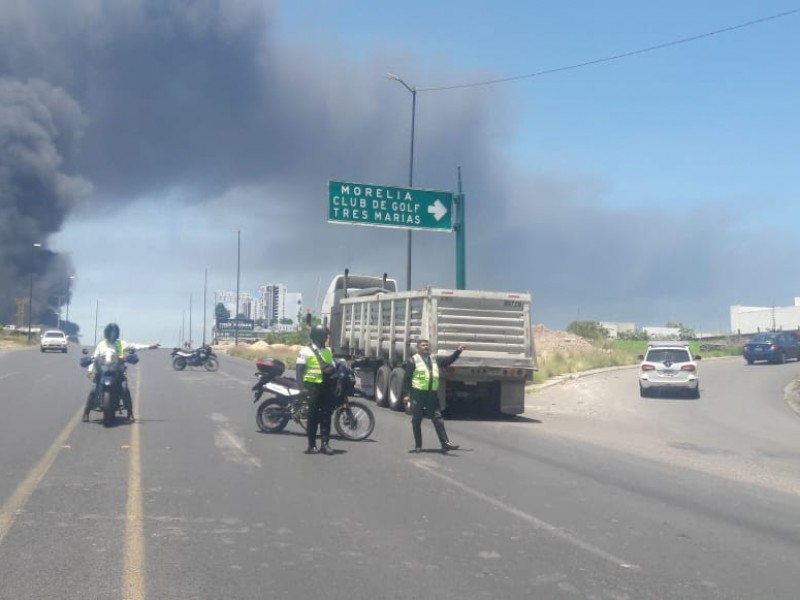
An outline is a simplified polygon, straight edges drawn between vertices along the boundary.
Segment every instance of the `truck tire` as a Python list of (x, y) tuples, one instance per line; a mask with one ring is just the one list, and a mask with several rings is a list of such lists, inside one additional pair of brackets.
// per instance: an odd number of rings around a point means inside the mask
[(391, 373), (390, 367), (384, 365), (379, 367), (376, 373), (375, 378), (374, 396), (376, 405), (380, 407), (384, 407), (388, 406), (389, 385)]
[(405, 370), (399, 367), (392, 369), (389, 381), (388, 400), (390, 409), (396, 411), (404, 411), (405, 407), (402, 398), (402, 391), (403, 381), (405, 377)]

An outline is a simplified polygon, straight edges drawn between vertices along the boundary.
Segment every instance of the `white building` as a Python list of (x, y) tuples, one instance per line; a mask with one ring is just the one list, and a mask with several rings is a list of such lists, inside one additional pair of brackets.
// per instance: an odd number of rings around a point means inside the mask
[[(289, 292), (284, 284), (268, 284), (260, 286), (255, 294), (240, 291), (239, 298), (239, 313), (248, 319), (270, 323), (270, 329), (277, 330), (291, 330), (299, 324), (301, 316), (302, 304), (302, 294), (297, 292)], [(236, 291), (223, 290), (215, 292), (215, 305), (221, 302), (233, 317), (236, 311)], [(280, 322), (283, 320), (291, 320), (291, 324)]]
[(648, 336), (652, 340), (677, 340), (680, 336), (680, 328), (661, 326), (645, 326), (641, 328)]
[(302, 303), (302, 294), (295, 292), (289, 292), (284, 284), (269, 284), (258, 287), (256, 302), (258, 309), (257, 319), (261, 319), (275, 325), (279, 324), (283, 320), (291, 320), (293, 327), (299, 323), (299, 314)]
[[(218, 303), (222, 303), (230, 313), (232, 318), (236, 316), (236, 291), (223, 290), (215, 292), (215, 308)], [(239, 296), (239, 313), (250, 319), (254, 319), (255, 306), (254, 299), (250, 293), (240, 291)]]
[(730, 306), (730, 325), (732, 333), (743, 334), (752, 334), (760, 331), (783, 330), (795, 330), (800, 329), (800, 297), (794, 297), (794, 306), (776, 307), (760, 307), (736, 305)]
[(632, 333), (635, 332), (635, 324), (632, 322), (611, 322), (601, 321), (600, 325), (608, 331), (609, 337), (611, 339), (617, 339), (620, 334)]

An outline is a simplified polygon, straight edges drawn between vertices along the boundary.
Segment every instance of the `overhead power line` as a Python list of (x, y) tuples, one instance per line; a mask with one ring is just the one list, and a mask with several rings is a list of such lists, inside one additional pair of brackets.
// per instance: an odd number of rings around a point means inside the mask
[(536, 77), (552, 74), (617, 60), (695, 41), (721, 34), (741, 29), (800, 13), (800, 8), (797, 8), (724, 28), (652, 46), (606, 57), (566, 66), (549, 69), (527, 74), (477, 82), (438, 87), (418, 88), (416, 92), (438, 91), (485, 86)]

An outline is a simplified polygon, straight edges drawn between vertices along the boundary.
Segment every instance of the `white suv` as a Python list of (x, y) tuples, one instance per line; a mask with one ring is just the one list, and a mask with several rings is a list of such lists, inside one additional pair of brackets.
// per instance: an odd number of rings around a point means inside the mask
[(642, 360), (639, 370), (639, 385), (641, 397), (647, 397), (651, 392), (661, 390), (675, 390), (686, 391), (692, 398), (696, 399), (700, 398), (699, 377), (696, 361), (702, 360), (700, 355), (692, 355), (687, 342), (653, 342), (649, 346), (645, 355), (638, 357)]
[(68, 352), (68, 342), (64, 333), (59, 330), (48, 330), (43, 333), (40, 340), (40, 349), (42, 353), (48, 350), (57, 350), (63, 353)]

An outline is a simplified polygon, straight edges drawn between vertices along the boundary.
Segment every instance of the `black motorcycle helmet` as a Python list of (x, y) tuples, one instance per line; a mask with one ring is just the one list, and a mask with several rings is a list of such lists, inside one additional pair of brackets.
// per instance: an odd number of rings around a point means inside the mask
[(310, 338), (313, 343), (318, 346), (324, 346), (326, 340), (330, 333), (327, 327), (320, 325), (315, 325), (310, 331)]
[(119, 340), (120, 334), (120, 327), (114, 322), (107, 324), (104, 330), (104, 338), (110, 342), (114, 343)]

